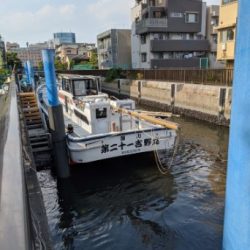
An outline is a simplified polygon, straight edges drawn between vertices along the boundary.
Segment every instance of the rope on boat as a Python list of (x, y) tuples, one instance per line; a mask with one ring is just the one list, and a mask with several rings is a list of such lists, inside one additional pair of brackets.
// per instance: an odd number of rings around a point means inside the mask
[(172, 156), (169, 164), (166, 165), (168, 166), (164, 166), (163, 163), (162, 163), (158, 153), (157, 148), (155, 148), (154, 152), (155, 160), (157, 167), (161, 174), (166, 175), (171, 167), (172, 167), (173, 162), (175, 158), (178, 148), (180, 140), (180, 137), (178, 133), (177, 134), (175, 139), (174, 146), (173, 154)]
[[(155, 160), (155, 162), (160, 173), (164, 175), (166, 175), (171, 167), (172, 167), (173, 162), (175, 158), (178, 148), (180, 140), (180, 131), (176, 131), (176, 136), (173, 148), (174, 149), (169, 164), (166, 165), (168, 166), (164, 166), (164, 164), (162, 162), (158, 153), (157, 146), (155, 143), (154, 147), (154, 151), (153, 149)], [(151, 135), (147, 133), (144, 131), (142, 131), (143, 133), (152, 139), (152, 140), (156, 138), (156, 137), (153, 136), (153, 129), (151, 129)], [(135, 119), (134, 116), (133, 119)], [(167, 151), (167, 149), (164, 150)]]

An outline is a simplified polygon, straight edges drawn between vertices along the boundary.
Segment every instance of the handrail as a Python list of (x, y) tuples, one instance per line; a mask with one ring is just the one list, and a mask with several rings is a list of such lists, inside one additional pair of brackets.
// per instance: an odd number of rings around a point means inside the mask
[(25, 194), (26, 190), (22, 158), (21, 142), (20, 133), (19, 118), (17, 104), (16, 87), (14, 82), (11, 82), (9, 92), (10, 90), (10, 106), (8, 115), (9, 119), (6, 131), (6, 141), (0, 154), (3, 154), (2, 169), (2, 175), (0, 178), (1, 189), (0, 198), (0, 249), (9, 250), (15, 249), (22, 250), (32, 249), (31, 244), (29, 226), (28, 211), (27, 198)]

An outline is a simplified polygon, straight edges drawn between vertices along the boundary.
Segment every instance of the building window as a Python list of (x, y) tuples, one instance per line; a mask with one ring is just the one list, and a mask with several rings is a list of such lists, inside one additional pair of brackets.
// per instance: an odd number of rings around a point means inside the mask
[(188, 23), (197, 23), (198, 21), (198, 13), (186, 13), (185, 16), (185, 22)]
[(141, 44), (146, 44), (146, 35), (141, 35)]
[(228, 29), (227, 32), (227, 40), (232, 41), (230, 40), (234, 40), (234, 30), (232, 29)]
[(154, 19), (155, 18), (159, 18), (163, 17), (163, 14), (159, 11), (155, 11), (153, 14)]
[(226, 29), (220, 32), (220, 41), (221, 43), (225, 43), (225, 42), (234, 40), (234, 30), (231, 28), (227, 29)]
[(158, 56), (159, 59), (164, 59), (164, 53), (159, 53)]
[(147, 53), (141, 53), (141, 62), (147, 62)]
[(164, 36), (161, 32), (159, 35), (159, 40), (164, 40)]

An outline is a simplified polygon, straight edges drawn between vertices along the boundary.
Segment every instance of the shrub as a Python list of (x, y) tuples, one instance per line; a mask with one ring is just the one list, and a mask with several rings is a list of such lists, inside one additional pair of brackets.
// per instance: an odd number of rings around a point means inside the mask
[(113, 80), (121, 78), (122, 69), (120, 68), (114, 68), (110, 69), (107, 73), (105, 80), (107, 82), (112, 82)]

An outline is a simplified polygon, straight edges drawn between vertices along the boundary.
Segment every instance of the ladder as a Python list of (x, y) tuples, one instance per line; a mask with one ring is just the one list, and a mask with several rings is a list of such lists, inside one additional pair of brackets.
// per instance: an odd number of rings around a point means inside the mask
[(20, 102), (21, 111), (27, 132), (28, 137), (33, 155), (34, 159), (35, 159), (36, 167), (39, 168), (45, 167), (50, 165), (52, 148), (51, 143), (51, 137), (47, 130), (46, 126), (43, 121), (41, 115), (37, 102), (35, 92), (25, 92), (18, 94)]

